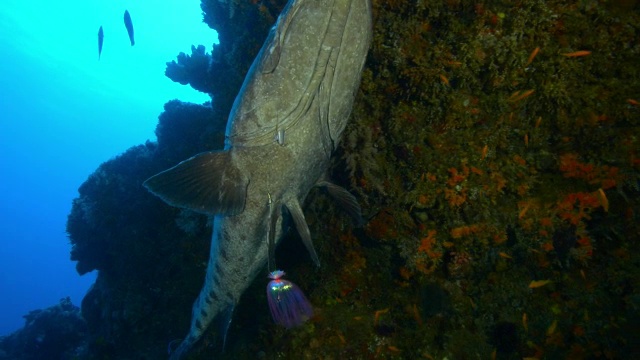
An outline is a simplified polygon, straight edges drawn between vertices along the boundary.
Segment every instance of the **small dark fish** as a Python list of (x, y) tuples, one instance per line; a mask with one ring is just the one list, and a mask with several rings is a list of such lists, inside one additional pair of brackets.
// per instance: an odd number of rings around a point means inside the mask
[(134, 38), (134, 31), (131, 18), (129, 13), (126, 9), (124, 15), (124, 20), (125, 26), (127, 30), (129, 38), (130, 38), (131, 45), (132, 47), (135, 43)]
[(99, 55), (99, 59), (100, 59), (103, 43), (104, 34), (103, 33), (103, 28), (104, 27), (100, 26), (98, 34), (98, 39)]

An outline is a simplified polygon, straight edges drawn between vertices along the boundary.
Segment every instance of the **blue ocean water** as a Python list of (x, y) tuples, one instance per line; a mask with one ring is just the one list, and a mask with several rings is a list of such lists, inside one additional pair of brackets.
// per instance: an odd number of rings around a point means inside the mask
[[(61, 2), (5, 0), (0, 10), (0, 160), (0, 337), (25, 325), (22, 316), (32, 310), (52, 306), (68, 295), (76, 306), (95, 279), (95, 274), (78, 276), (69, 257), (70, 245), (65, 233), (65, 225), (73, 197), (77, 197), (77, 189), (100, 164), (132, 146), (155, 139), (154, 130), (164, 103), (172, 99), (200, 103), (210, 100), (208, 96), (173, 82), (164, 76), (165, 63), (174, 60), (180, 52), (189, 52), (192, 45), (204, 45), (209, 52), (218, 35), (201, 21), (200, 1), (163, 0), (161, 6), (151, 1), (84, 1), (76, 0)], [(131, 47), (123, 19), (124, 10), (129, 10), (135, 31), (136, 45)], [(101, 57), (98, 61), (98, 28), (104, 28), (104, 42)]]

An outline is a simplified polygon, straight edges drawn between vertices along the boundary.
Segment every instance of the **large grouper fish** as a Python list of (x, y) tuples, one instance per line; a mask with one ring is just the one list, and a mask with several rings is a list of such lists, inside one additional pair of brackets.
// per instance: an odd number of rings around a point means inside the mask
[(188, 335), (171, 355), (171, 359), (180, 359), (202, 335), (214, 318), (219, 317), (225, 336), (234, 306), (259, 272), (264, 270), (270, 253), (286, 231), (283, 218), (290, 217), (315, 263), (319, 264), (301, 206), (312, 186), (323, 186), (356, 218), (360, 218), (360, 207), (350, 193), (326, 179), (331, 153), (335, 150), (350, 116), (372, 36), (371, 0), (291, 0), (283, 10), (250, 68), (229, 115), (224, 150), (201, 153), (147, 180), (144, 185), (168, 204), (215, 216), (208, 264), (204, 286), (193, 305), (191, 326)]

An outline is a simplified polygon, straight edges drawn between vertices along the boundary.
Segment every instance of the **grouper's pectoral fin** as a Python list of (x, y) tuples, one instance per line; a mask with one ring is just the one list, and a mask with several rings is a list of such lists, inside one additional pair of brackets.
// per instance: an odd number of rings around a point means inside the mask
[(225, 151), (201, 153), (185, 161), (146, 180), (143, 185), (150, 191), (172, 206), (187, 208), (197, 212), (211, 215), (215, 214), (232, 215), (242, 212), (244, 208), (249, 180), (240, 172), (233, 162), (230, 153)]
[(319, 267), (320, 265), (319, 259), (312, 242), (310, 232), (307, 224), (302, 210), (297, 200), (293, 200), (292, 202), (288, 202), (286, 206), (292, 216), (297, 230), (301, 237), (303, 243), (307, 249), (311, 257), (315, 264)]
[(318, 186), (325, 187), (329, 193), (341, 206), (351, 216), (355, 223), (356, 227), (361, 227), (364, 223), (362, 215), (361, 208), (357, 200), (350, 192), (343, 188), (326, 180), (319, 180), (316, 185)]
[(274, 201), (269, 193), (268, 199), (268, 203), (269, 209), (267, 221), (268, 231), (268, 266), (267, 268), (270, 274), (273, 271), (277, 270), (275, 266), (275, 249), (276, 243), (275, 239), (277, 222), (280, 217), (281, 207), (279, 202), (274, 202)]

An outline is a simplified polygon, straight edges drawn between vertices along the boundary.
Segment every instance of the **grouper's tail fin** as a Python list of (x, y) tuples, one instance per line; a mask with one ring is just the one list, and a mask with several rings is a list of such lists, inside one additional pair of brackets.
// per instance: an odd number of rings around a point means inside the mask
[(184, 340), (180, 343), (180, 345), (175, 349), (177, 350), (172, 350), (171, 348), (173, 341), (169, 344), (169, 360), (180, 360), (186, 353), (191, 347), (193, 345), (194, 341), (187, 341), (190, 339), (188, 338)]
[[(181, 341), (181, 342), (174, 352), (171, 348), (174, 341), (169, 344), (169, 360), (180, 360), (193, 346), (200, 338), (203, 332), (198, 329), (192, 329), (190, 331), (188, 337)], [(231, 322), (234, 308), (234, 304), (229, 304), (226, 309), (219, 314), (217, 319), (219, 328), (219, 336), (222, 342), (222, 351), (224, 351), (226, 344), (226, 339)]]
[(194, 211), (210, 215), (216, 214), (233, 215), (242, 212), (244, 208), (249, 180), (234, 164), (231, 153), (227, 151), (217, 151), (213, 152), (204, 152), (182, 162), (177, 165), (154, 176), (145, 181), (143, 185), (150, 191), (172, 206), (187, 208)]

